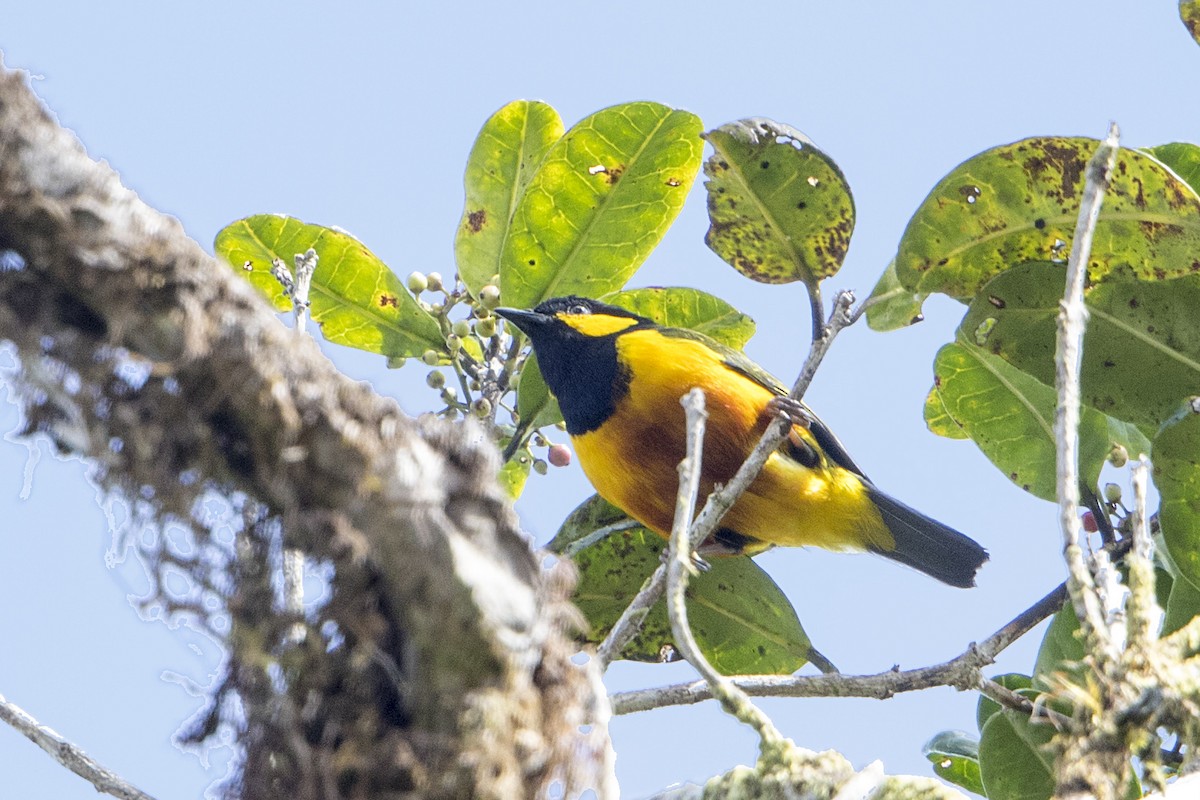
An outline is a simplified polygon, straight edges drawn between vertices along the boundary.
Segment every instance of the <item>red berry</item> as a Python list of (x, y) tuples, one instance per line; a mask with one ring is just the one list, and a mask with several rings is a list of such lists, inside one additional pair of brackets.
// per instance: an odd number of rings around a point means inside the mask
[(550, 464), (556, 467), (567, 467), (571, 462), (571, 450), (564, 444), (554, 444), (549, 448), (547, 458)]
[(1082, 517), (1082, 524), (1085, 531), (1090, 532), (1097, 532), (1099, 528), (1094, 514), (1090, 511), (1086, 511)]

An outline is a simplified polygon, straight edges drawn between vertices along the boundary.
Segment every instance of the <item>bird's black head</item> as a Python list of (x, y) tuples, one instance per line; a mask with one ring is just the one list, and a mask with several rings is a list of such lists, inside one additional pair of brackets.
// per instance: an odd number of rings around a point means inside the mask
[(627, 391), (628, 376), (617, 360), (616, 338), (626, 331), (652, 325), (651, 321), (624, 309), (587, 298), (568, 296), (546, 300), (531, 311), (503, 308), (497, 309), (496, 313), (509, 321), (530, 337), (543, 377), (558, 401), (570, 434), (577, 435), (599, 427), (614, 410), (616, 401)]

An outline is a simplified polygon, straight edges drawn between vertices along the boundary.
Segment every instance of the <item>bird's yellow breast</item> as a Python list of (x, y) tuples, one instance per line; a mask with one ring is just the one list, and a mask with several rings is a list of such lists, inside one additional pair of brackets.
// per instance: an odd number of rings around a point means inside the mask
[[(597, 429), (571, 437), (582, 467), (599, 494), (653, 530), (666, 536), (672, 524), (678, 479), (677, 466), (685, 454), (685, 416), (679, 399), (694, 386), (704, 390), (708, 419), (704, 446), (701, 500), (719, 483), (728, 482), (751, 450), (772, 417), (767, 405), (775, 395), (767, 388), (725, 364), (722, 355), (698, 341), (664, 335), (656, 329), (638, 329), (617, 337), (617, 356), (627, 388), (616, 403), (614, 413)], [(892, 538), (856, 475), (826, 460), (811, 470), (780, 453), (772, 456), (761, 474), (723, 520), (722, 525), (766, 545), (816, 545), (833, 549), (863, 549), (869, 545), (890, 550)], [(812, 444), (808, 431), (798, 428), (796, 433)]]

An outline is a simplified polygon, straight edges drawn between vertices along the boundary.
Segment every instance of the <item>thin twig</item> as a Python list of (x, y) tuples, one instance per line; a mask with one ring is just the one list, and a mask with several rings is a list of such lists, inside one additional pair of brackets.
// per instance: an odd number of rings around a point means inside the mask
[[(740, 676), (731, 679), (734, 684), (752, 696), (815, 697), (847, 696), (886, 699), (898, 693), (921, 690), (939, 686), (953, 686), (965, 690), (977, 688), (980, 669), (993, 663), (1002, 651), (1060, 608), (1067, 599), (1066, 583), (1057, 587), (981, 642), (969, 646), (962, 654), (942, 664), (902, 671), (896, 668), (878, 674), (853, 676), (837, 674), (810, 676)], [(697, 703), (714, 697), (704, 680), (614, 694), (611, 698), (614, 714), (625, 714), (667, 706)]]
[[(1068, 589), (1086, 639), (1096, 644), (1100, 653), (1114, 659), (1116, 655), (1101, 600), (1092, 572), (1088, 569), (1080, 543), (1078, 456), (1079, 452), (1080, 376), (1083, 340), (1088, 315), (1083, 296), (1094, 231), (1111, 172), (1116, 162), (1119, 132), (1114, 123), (1106, 140), (1097, 149), (1087, 167), (1085, 185), (1071, 253), (1068, 261), (1066, 288), (1059, 315), (1056, 360), (1056, 385), (1058, 396), (1055, 424), (1055, 437), (1057, 445), (1057, 494), (1064, 541), (1064, 556), (1069, 570)], [(1108, 563), (1107, 554), (1101, 551), (1097, 554), (1097, 567)]]
[[(693, 527), (693, 536), (702, 541), (715, 531), (721, 519), (756, 478), (771, 454), (777, 450), (793, 424), (782, 415), (769, 425), (753, 451), (729, 482), (712, 493), (699, 514)], [(814, 342), (800, 374), (788, 396), (795, 400), (801, 400), (830, 346), (840, 331), (858, 319), (863, 309), (849, 313), (855, 298), (851, 292), (843, 291), (836, 296), (830, 318), (821, 337)]]
[[(776, 450), (787, 434), (791, 423), (781, 420), (768, 427), (753, 451), (729, 483), (711, 495), (695, 521), (693, 532), (702, 541), (714, 531), (721, 518), (748, 487), (762, 468), (770, 454)], [(603, 671), (638, 633), (647, 614), (662, 595), (666, 585), (667, 569), (660, 565), (648, 579), (599, 647), (597, 653)], [(853, 293), (840, 291), (834, 300), (834, 308), (821, 336), (815, 340), (799, 376), (788, 396), (798, 400), (803, 397), (827, 351), (840, 331), (852, 324), (863, 314), (869, 301), (865, 302), (851, 314), (849, 310), (854, 301)], [(820, 310), (814, 307), (815, 319), (820, 320)]]
[(704, 430), (706, 416), (703, 390), (693, 387), (681, 401), (686, 411), (686, 456), (679, 466), (680, 480), (667, 565), (667, 607), (676, 649), (698, 670), (727, 712), (756, 730), (764, 750), (782, 745), (784, 738), (767, 715), (755, 706), (748, 697), (710, 664), (700, 650), (692, 634), (688, 620), (686, 604), (686, 590), (689, 578), (693, 570), (692, 555), (695, 548), (705, 537), (696, 535), (691, 527), (701, 480)]
[(662, 596), (666, 586), (667, 576), (667, 568), (665, 563), (661, 563), (644, 582), (640, 590), (624, 611), (597, 649), (596, 657), (598, 661), (599, 669), (603, 672), (637, 634), (650, 611)]
[(979, 687), (980, 692), (1002, 706), (1016, 711), (1033, 719), (1042, 719), (1048, 721), (1055, 726), (1056, 730), (1069, 730), (1072, 724), (1071, 718), (1050, 708), (1043, 703), (1037, 703), (1027, 697), (988, 678), (982, 678)]
[(28, 738), (62, 765), (87, 781), (98, 791), (125, 800), (153, 800), (152, 796), (146, 794), (98, 763), (74, 744), (66, 740), (51, 729), (40, 724), (26, 712), (0, 695), (0, 719)]

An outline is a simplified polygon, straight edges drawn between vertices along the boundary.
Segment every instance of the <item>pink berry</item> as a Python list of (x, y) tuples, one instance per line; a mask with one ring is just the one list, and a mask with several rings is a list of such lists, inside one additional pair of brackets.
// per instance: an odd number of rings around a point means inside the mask
[(1090, 511), (1086, 511), (1082, 517), (1082, 524), (1085, 531), (1090, 532), (1097, 532), (1099, 528), (1094, 514)]
[(567, 467), (571, 462), (571, 450), (564, 444), (554, 444), (549, 448), (547, 458), (550, 464), (556, 467)]

